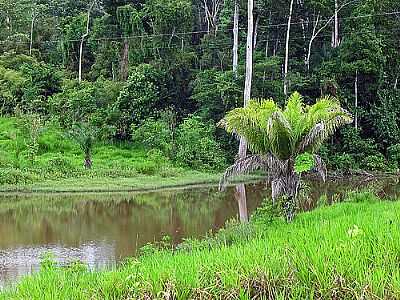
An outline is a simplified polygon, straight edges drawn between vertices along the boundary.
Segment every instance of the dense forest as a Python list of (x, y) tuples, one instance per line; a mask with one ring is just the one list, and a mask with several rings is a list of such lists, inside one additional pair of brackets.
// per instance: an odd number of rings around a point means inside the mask
[[(28, 158), (41, 150), (35, 141), (43, 123), (56, 125), (72, 136), (90, 136), (89, 144), (95, 141), (113, 144), (136, 144), (188, 167), (220, 169), (236, 157), (238, 142), (216, 126), (228, 110), (243, 105), (246, 48), (247, 2), (238, 0), (87, 0), (0, 0), (0, 110), (3, 117), (17, 116), (29, 125)], [(252, 98), (272, 98), (283, 106), (291, 92), (298, 91), (309, 105), (319, 97), (329, 95), (337, 97), (343, 106), (354, 115), (354, 123), (341, 129), (321, 151), (331, 169), (394, 170), (400, 163), (400, 0), (256, 0), (254, 15), (254, 46)], [(86, 161), (88, 168), (92, 161)]]

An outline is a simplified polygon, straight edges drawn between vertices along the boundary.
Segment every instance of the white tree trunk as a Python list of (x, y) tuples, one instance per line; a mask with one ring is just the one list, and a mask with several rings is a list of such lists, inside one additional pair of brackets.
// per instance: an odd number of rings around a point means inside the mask
[(333, 48), (337, 48), (338, 47), (340, 43), (339, 38), (339, 22), (338, 13), (339, 11), (338, 0), (335, 0), (335, 4), (334, 21), (334, 27), (333, 44)]
[(288, 74), (289, 56), (289, 42), (290, 38), (291, 22), (292, 17), (294, 0), (291, 0), (289, 12), (288, 24), (287, 25), (286, 45), (285, 54), (284, 73), (284, 92), (285, 96), (288, 96), (288, 88), (289, 90), (288, 83), (288, 77), (287, 79)]
[(355, 84), (355, 128), (358, 129), (358, 71), (356, 71)]
[[(246, 75), (245, 79), (244, 100), (244, 106), (246, 107), (251, 97), (252, 78), (253, 68), (253, 48), (254, 26), (254, 17), (253, 19), (254, 1), (252, 0), (248, 0), (248, 27), (247, 34), (246, 57)], [(245, 139), (241, 138), (239, 148), (239, 158), (244, 158), (247, 154), (247, 143)]]
[(85, 41), (85, 40), (89, 34), (90, 18), (92, 10), (95, 4), (96, 0), (94, 0), (91, 4), (88, 10), (87, 14), (87, 18), (86, 31), (82, 36), (80, 44), (79, 63), (79, 75), (78, 80), (80, 84), (82, 80), (82, 70), (83, 52), (83, 45)]
[(32, 16), (30, 32), (30, 45), (29, 52), (30, 56), (32, 56), (33, 42), (34, 26), (36, 17), (35, 12), (32, 12)]
[(258, 31), (258, 27), (260, 19), (260, 16), (258, 15), (255, 23), (254, 32), (253, 44), (253, 48), (256, 49), (257, 43)]
[(239, 38), (239, 5), (238, 0), (235, 0), (234, 9), (234, 19), (233, 38), (234, 38), (233, 45), (233, 69), (234, 75), (237, 79), (238, 73), (237, 74), (238, 65), (238, 58)]

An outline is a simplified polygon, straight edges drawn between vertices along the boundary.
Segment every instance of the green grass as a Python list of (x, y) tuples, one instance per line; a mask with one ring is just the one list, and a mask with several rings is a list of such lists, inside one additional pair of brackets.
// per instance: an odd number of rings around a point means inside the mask
[[(57, 268), (46, 262), (41, 272), (20, 282), (17, 287), (2, 294), (0, 298), (9, 299), (377, 299), (381, 298), (396, 299), (400, 297), (400, 202), (380, 201), (369, 193), (351, 196), (347, 202), (329, 207), (322, 207), (312, 212), (300, 214), (292, 224), (288, 224), (277, 218), (271, 223), (263, 223), (264, 218), (258, 218), (258, 222), (229, 228), (210, 240), (188, 242), (182, 251), (159, 250), (130, 261), (115, 269), (109, 271), (89, 272), (79, 264), (65, 268)], [(244, 236), (243, 232), (253, 232), (252, 238), (230, 238)]]
[[(0, 192), (91, 192), (114, 191), (135, 191), (203, 184), (217, 184), (221, 175), (211, 170), (196, 171), (181, 167), (156, 151), (146, 151), (139, 146), (128, 144), (98, 144), (93, 151), (93, 169), (88, 171), (83, 168), (83, 155), (77, 144), (67, 139), (61, 130), (54, 124), (48, 124), (39, 139), (39, 150), (34, 162), (29, 161), (27, 147), (29, 140), (26, 133), (16, 128), (21, 128), (20, 119), (8, 117), (0, 117)], [(249, 180), (257, 177), (246, 177), (238, 180)]]

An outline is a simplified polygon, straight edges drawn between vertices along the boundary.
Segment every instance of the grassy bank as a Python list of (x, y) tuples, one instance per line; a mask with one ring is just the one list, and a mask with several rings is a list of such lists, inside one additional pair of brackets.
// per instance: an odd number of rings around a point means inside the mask
[(90, 192), (113, 191), (135, 191), (174, 187), (190, 185), (218, 183), (220, 176), (217, 171), (208, 169), (200, 170), (192, 170), (169, 159), (159, 151), (147, 151), (142, 146), (128, 143), (114, 144), (105, 144), (99, 143), (95, 146), (92, 154), (93, 166), (92, 170), (85, 170), (83, 166), (83, 154), (78, 145), (66, 137), (65, 132), (59, 128), (56, 123), (49, 123), (41, 131), (37, 146), (33, 147), (29, 135), (21, 124), (21, 119), (0, 117), (0, 192)]
[(137, 260), (133, 259), (113, 271), (90, 272), (78, 264), (62, 269), (55, 267), (48, 261), (44, 263), (42, 272), (34, 276), (26, 278), (14, 289), (2, 294), (0, 298), (7, 299), (191, 299), (316, 299), (372, 299), (378, 298), (395, 299), (400, 298), (400, 270), (398, 266), (400, 249), (400, 202), (382, 202), (368, 193), (350, 196), (346, 203), (320, 208), (312, 212), (302, 214), (290, 225), (277, 218), (270, 219), (265, 211), (247, 225), (230, 226), (215, 237), (201, 241), (187, 241), (177, 251), (148, 249), (147, 253)]

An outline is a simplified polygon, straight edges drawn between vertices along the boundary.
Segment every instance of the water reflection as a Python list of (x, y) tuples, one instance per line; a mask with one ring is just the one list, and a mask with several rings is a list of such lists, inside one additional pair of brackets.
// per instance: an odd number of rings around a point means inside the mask
[(237, 200), (238, 204), (238, 208), (239, 218), (242, 223), (245, 223), (249, 221), (247, 206), (247, 202), (246, 189), (245, 184), (240, 184), (236, 186), (235, 199)]
[[(203, 188), (174, 191), (168, 191), (139, 194), (123, 194), (47, 195), (28, 196), (20, 195), (0, 195), (0, 286), (8, 282), (15, 282), (20, 276), (38, 270), (41, 256), (48, 251), (53, 252), (57, 261), (62, 264), (75, 260), (81, 260), (92, 268), (113, 266), (123, 258), (135, 255), (139, 248), (149, 242), (159, 241), (165, 235), (169, 235), (174, 243), (178, 243), (187, 237), (202, 237), (209, 232), (221, 228), (228, 219), (237, 218), (244, 220), (271, 194), (264, 184), (250, 185), (229, 188), (223, 193), (218, 192), (218, 188)], [(340, 199), (348, 190), (364, 186), (371, 183), (355, 179), (343, 181), (331, 181), (325, 184), (318, 182), (310, 182), (310, 198), (302, 204), (302, 210), (312, 210), (317, 204), (317, 200), (324, 195), (328, 202)], [(381, 196), (400, 197), (400, 186), (398, 180), (390, 179), (373, 183)]]

